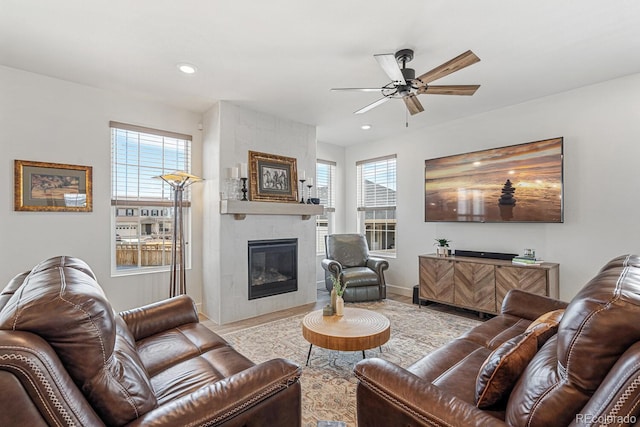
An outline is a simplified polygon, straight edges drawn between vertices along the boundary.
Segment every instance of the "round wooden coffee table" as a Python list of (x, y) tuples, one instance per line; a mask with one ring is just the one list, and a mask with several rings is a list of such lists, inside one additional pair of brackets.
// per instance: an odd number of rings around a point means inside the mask
[(313, 344), (326, 349), (344, 351), (361, 351), (365, 358), (365, 350), (381, 346), (390, 339), (390, 321), (384, 316), (370, 310), (346, 307), (343, 316), (323, 316), (323, 310), (315, 310), (304, 317), (302, 324), (302, 335), (310, 344), (306, 365), (308, 365)]

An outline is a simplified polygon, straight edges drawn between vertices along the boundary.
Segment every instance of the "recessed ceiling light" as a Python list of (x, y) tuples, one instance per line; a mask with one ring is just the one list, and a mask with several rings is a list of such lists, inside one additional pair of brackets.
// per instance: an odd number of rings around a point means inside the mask
[(373, 127), (369, 124), (365, 124), (361, 126), (361, 129), (364, 130), (368, 130), (372, 128)]
[(180, 71), (186, 74), (194, 74), (197, 70), (197, 68), (193, 65), (186, 63), (181, 63), (177, 65), (177, 66)]

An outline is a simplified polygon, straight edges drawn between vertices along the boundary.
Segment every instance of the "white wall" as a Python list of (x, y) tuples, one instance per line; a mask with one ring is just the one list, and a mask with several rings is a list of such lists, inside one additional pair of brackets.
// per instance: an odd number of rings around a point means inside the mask
[[(390, 267), (386, 275), (390, 284), (408, 289), (418, 283), (418, 254), (434, 252), (433, 244), (436, 237), (452, 239), (454, 247), (460, 249), (521, 253), (524, 248), (535, 248), (537, 254), (546, 260), (560, 264), (560, 297), (566, 300), (572, 298), (606, 261), (618, 255), (629, 253), (640, 253), (640, 232), (636, 222), (640, 199), (636, 193), (640, 183), (639, 163), (640, 150), (640, 74), (619, 79), (497, 110), (429, 129), (421, 129), (386, 140), (347, 147), (345, 159), (347, 167), (346, 182), (355, 182), (355, 161), (397, 153), (398, 179), (398, 203), (397, 258), (390, 260)], [(424, 159), (545, 139), (564, 136), (564, 224), (538, 224), (424, 223)], [(347, 212), (355, 212), (355, 185), (346, 187)], [(355, 215), (346, 214), (346, 229), (356, 229)]]
[[(0, 283), (3, 287), (14, 275), (27, 270), (46, 258), (59, 255), (73, 255), (86, 261), (92, 268), (116, 310), (123, 310), (168, 297), (169, 277), (167, 272), (114, 278), (110, 277), (110, 245), (111, 239), (110, 204), (110, 120), (139, 125), (193, 135), (193, 173), (200, 175), (201, 139), (198, 129), (201, 115), (124, 95), (100, 90), (0, 66), (0, 141), (2, 150), (1, 171), (0, 226), (2, 242), (0, 246)], [(40, 212), (17, 212), (13, 210), (14, 159), (93, 166), (93, 213)], [(193, 185), (193, 237), (191, 242), (193, 254), (192, 270), (187, 272), (188, 293), (197, 301), (201, 300), (202, 240), (202, 214), (201, 189)]]

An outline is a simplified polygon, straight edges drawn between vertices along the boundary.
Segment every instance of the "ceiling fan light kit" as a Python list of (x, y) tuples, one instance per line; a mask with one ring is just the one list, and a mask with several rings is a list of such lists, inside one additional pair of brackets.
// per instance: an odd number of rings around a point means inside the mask
[(374, 57), (383, 70), (392, 81), (381, 88), (333, 88), (332, 91), (380, 91), (383, 97), (356, 111), (355, 114), (362, 114), (380, 105), (393, 98), (402, 98), (409, 113), (413, 116), (425, 110), (417, 96), (422, 94), (439, 95), (453, 95), (472, 96), (481, 85), (449, 85), (433, 86), (429, 83), (480, 61), (478, 57), (470, 50), (435, 68), (415, 78), (415, 69), (405, 67), (414, 58), (414, 52), (410, 49), (402, 49), (393, 54), (375, 54)]

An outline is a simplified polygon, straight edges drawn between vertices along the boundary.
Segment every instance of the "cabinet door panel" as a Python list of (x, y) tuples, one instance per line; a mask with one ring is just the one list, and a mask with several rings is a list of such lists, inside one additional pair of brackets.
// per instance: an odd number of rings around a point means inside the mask
[(426, 258), (419, 258), (420, 269), (419, 273), (420, 285), (420, 298), (436, 301), (447, 302), (452, 303), (454, 299), (454, 283), (453, 279), (454, 273), (454, 265), (452, 261)]
[(514, 289), (520, 289), (532, 293), (540, 295), (547, 295), (547, 272), (543, 269), (528, 267), (514, 267), (500, 266), (496, 268), (496, 295), (498, 307), (501, 307), (504, 298), (509, 290)]
[(495, 270), (493, 265), (466, 262), (457, 262), (455, 267), (454, 284), (455, 282), (454, 300), (455, 304), (466, 307), (483, 311), (496, 312), (495, 277)]

